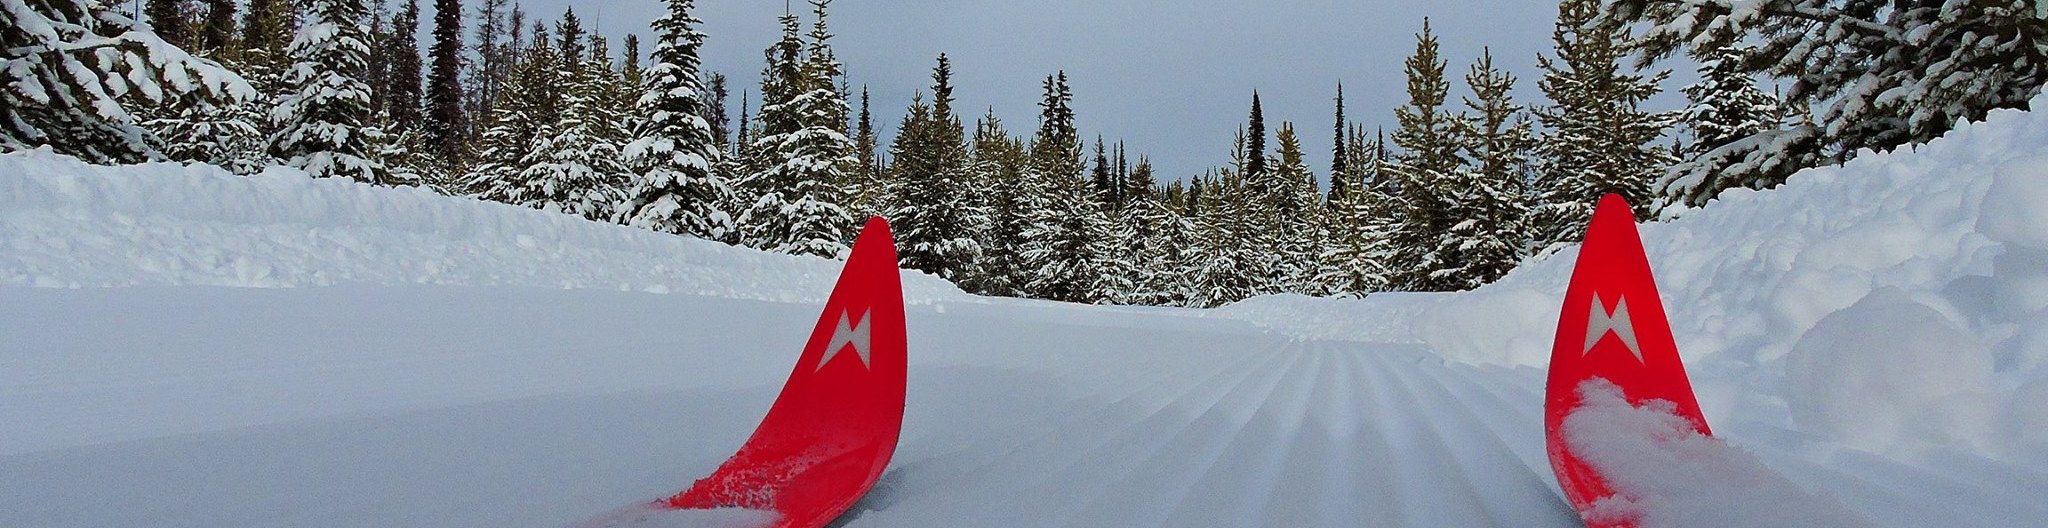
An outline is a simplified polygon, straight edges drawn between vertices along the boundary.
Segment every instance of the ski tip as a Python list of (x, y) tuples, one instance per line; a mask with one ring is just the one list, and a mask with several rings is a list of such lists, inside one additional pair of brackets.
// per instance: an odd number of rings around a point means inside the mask
[(1633, 224), (1634, 214), (1632, 207), (1620, 194), (1611, 192), (1603, 195), (1597, 204), (1594, 216), (1597, 224), (1600, 218), (1626, 218)]
[(897, 257), (894, 245), (893, 236), (887, 221), (879, 216), (874, 216), (868, 219), (850, 247), (849, 262), (859, 255), (866, 254), (879, 255), (889, 262), (895, 262)]
[(858, 239), (866, 239), (872, 234), (876, 234), (887, 237), (891, 235), (890, 231), (890, 227), (886, 219), (881, 216), (871, 216), (864, 224)]

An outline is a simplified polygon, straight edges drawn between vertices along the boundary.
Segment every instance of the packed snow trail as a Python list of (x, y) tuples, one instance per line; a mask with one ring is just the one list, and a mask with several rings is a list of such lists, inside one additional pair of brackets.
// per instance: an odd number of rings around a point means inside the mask
[[(308, 526), (557, 527), (674, 492), (733, 453), (772, 401), (816, 317), (839, 263), (754, 252), (501, 205), (307, 178), (282, 169), (245, 179), (210, 168), (167, 165), (97, 168), (46, 153), (0, 154), (0, 425), (0, 527)], [(973, 297), (927, 275), (904, 274), (911, 361), (902, 444), (878, 486), (843, 520), (843, 526), (1575, 526), (1543, 454), (1542, 382), (1571, 248), (1473, 293), (1375, 295), (1362, 301), (1265, 296), (1215, 310), (1117, 308)], [(1713, 207), (1641, 229), (1679, 345), (1715, 435), (1800, 489), (1884, 526), (2048, 527), (2048, 301), (2048, 116), (1997, 112), (1930, 145), (1803, 173), (1779, 191), (1729, 193)], [(1742, 511), (1736, 525), (1769, 526), (1798, 516), (1770, 507)]]
[[(745, 436), (771, 401), (805, 332), (765, 332), (758, 328), (808, 327), (817, 307), (682, 295), (496, 288), (338, 286), (287, 290), (223, 289), (8, 290), (3, 302), (9, 358), (51, 349), (94, 354), (134, 374), (111, 377), (108, 367), (10, 368), (7, 392), (10, 417), (59, 417), (9, 422), (45, 432), (108, 423), (167, 430), (221, 427), (226, 416), (283, 423), (155, 438), (104, 430), (127, 441), (0, 455), (0, 473), (31, 484), (0, 495), (0, 526), (562, 526), (626, 504), (659, 497), (716, 466)], [(915, 347), (903, 438), (895, 463), (843, 526), (1574, 526), (1576, 519), (1550, 483), (1542, 446), (1540, 369), (1451, 364), (1412, 344), (1301, 340), (1185, 313), (1001, 302), (943, 302), (911, 307), (909, 326)], [(1750, 429), (1732, 439), (1799, 483), (1898, 526), (2024, 526), (2048, 517), (2030, 490), (2048, 489), (2048, 472), (1952, 452), (1922, 463), (1884, 458), (1809, 441), (1792, 431)], [(274, 407), (323, 415), (313, 418), (263, 415)]]

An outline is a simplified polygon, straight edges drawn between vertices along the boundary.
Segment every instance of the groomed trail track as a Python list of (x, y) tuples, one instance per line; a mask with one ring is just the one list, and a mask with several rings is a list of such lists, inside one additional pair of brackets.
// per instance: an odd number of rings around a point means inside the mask
[[(340, 287), (308, 289), (143, 288), (108, 290), (14, 290), (0, 302), (10, 347), (54, 346), (103, 361), (60, 368), (23, 361), (10, 366), (0, 406), (8, 416), (69, 416), (30, 425), (99, 430), (105, 443), (0, 455), (0, 474), (22, 485), (0, 495), (0, 526), (49, 526), (562, 526), (616, 507), (669, 494), (718, 464), (747, 435), (785, 376), (816, 306), (680, 295), (504, 288)], [(1419, 344), (1299, 339), (1203, 312), (1109, 308), (998, 300), (966, 300), (912, 305), (909, 402), (901, 448), (879, 486), (837, 526), (1137, 527), (1142, 526), (1577, 526), (1555, 489), (1541, 442), (1541, 369), (1449, 363)], [(1808, 490), (1832, 496), (1884, 526), (2025, 526), (2048, 516), (2037, 494), (2048, 487), (2048, 470), (1944, 450), (1909, 461), (1840, 448), (1745, 419), (1739, 411), (1716, 430)], [(177, 424), (133, 425), (174, 406), (216, 410)], [(150, 431), (220, 428), (239, 418), (277, 423), (160, 437)], [(134, 314), (115, 327), (77, 323), (103, 312)]]

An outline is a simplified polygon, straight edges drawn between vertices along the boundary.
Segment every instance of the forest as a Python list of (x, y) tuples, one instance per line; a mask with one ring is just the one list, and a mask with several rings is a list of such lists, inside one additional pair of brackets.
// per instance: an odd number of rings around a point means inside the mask
[[(47, 148), (97, 163), (192, 161), (251, 175), (277, 165), (373, 185), (409, 186), (775, 252), (842, 258), (861, 219), (882, 215), (896, 228), (902, 266), (938, 275), (973, 293), (1075, 302), (1211, 307), (1258, 295), (1362, 296), (1380, 291), (1464, 291), (1497, 280), (1526, 259), (1575, 240), (1600, 194), (1618, 191), (1645, 221), (1707, 206), (1725, 189), (1774, 187), (1801, 170), (1921, 143), (1997, 108), (2024, 108), (2048, 80), (2048, 13), (2030, 0), (1884, 2), (1867, 0), (1564, 0), (1537, 79), (1517, 79), (1487, 53), (1468, 61), (1443, 57), (1428, 19), (1418, 20), (1405, 67), (1384, 77), (1408, 87), (1393, 129), (1368, 129), (1347, 117), (1342, 85), (1332, 87), (1330, 122), (1269, 124), (1251, 87), (1245, 108), (1203, 110), (1246, 115), (1232, 151), (1213, 153), (1213, 170), (1166, 176), (1120, 142), (1077, 130), (1067, 74), (1047, 71), (1041, 90), (1039, 121), (1021, 127), (957, 111), (949, 58), (935, 56), (929, 89), (907, 102), (885, 145), (870, 100), (833, 52), (828, 0), (781, 18), (782, 38), (765, 45), (755, 101), (730, 105), (738, 81), (708, 70), (698, 55), (706, 39), (693, 0), (668, 0), (668, 13), (650, 24), (651, 47), (630, 34), (616, 45), (587, 30), (574, 11), (536, 15), (507, 0), (432, 0), (433, 21), (422, 21), (420, 0), (143, 0), (139, 11), (97, 0), (0, 0), (10, 15), (0, 26), (0, 150)], [(1296, 126), (1331, 126), (1332, 145), (1302, 145)], [(1698, 83), (1668, 87), (1671, 64), (1697, 67)], [(1684, 93), (1682, 108), (1647, 108), (1647, 101), (1668, 89)], [(1307, 167), (1303, 151), (1330, 148), (1330, 167)], [(1522, 82), (1534, 82), (1543, 99), (1517, 102), (1512, 95)]]

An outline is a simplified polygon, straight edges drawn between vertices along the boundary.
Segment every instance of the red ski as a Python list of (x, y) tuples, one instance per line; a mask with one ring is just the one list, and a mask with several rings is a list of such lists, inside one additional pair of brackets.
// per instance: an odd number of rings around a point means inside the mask
[(856, 240), (847, 263), (787, 383), (760, 425), (739, 451), (708, 476), (695, 482), (690, 488), (654, 505), (673, 510), (738, 508), (776, 512), (778, 528), (815, 528), (833, 521), (872, 488), (890, 461), (898, 440), (904, 409), (907, 365), (905, 317), (896, 252), (888, 226), (880, 217), (869, 220)]
[[(1610, 193), (1601, 199), (1589, 226), (1564, 299), (1549, 371), (1545, 409), (1547, 451), (1558, 481), (1568, 501), (1584, 516), (1595, 502), (1614, 494), (1604, 479), (1567, 446), (1561, 429), (1566, 417), (1580, 405), (1580, 387), (1590, 380), (1603, 379), (1617, 386), (1631, 405), (1641, 405), (1653, 399), (1674, 403), (1676, 415), (1691, 421), (1701, 435), (1710, 435), (1677, 350), (1629, 205), (1620, 197)], [(1589, 518), (1588, 525), (1597, 528), (1629, 526), (1628, 522), (1595, 522)]]

